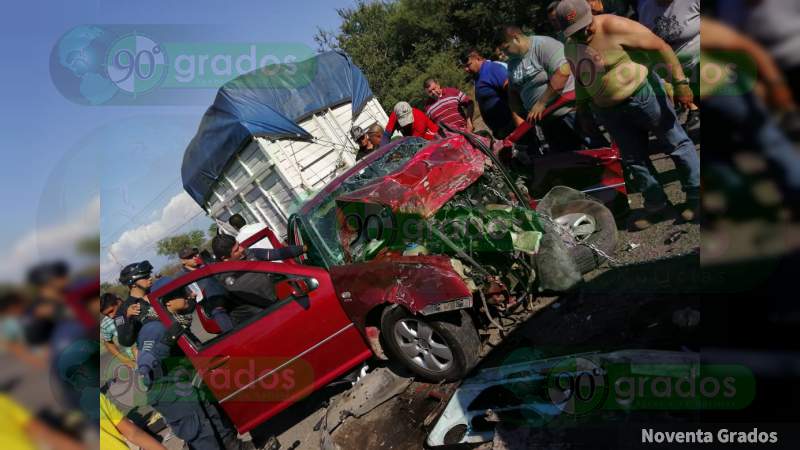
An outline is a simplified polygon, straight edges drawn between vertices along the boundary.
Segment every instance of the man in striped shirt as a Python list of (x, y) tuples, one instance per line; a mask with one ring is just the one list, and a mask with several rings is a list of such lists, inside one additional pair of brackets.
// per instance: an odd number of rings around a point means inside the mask
[(460, 90), (450, 87), (444, 87), (443, 89), (435, 78), (428, 78), (424, 83), (424, 90), (429, 97), (425, 104), (425, 112), (432, 121), (443, 123), (450, 127), (455, 129), (469, 132), (473, 131), (472, 119), (474, 108), (474, 104), (472, 100)]

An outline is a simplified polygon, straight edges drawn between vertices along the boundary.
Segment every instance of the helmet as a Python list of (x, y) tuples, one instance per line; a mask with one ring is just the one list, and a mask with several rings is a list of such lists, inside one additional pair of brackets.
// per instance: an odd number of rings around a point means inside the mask
[(120, 273), (119, 282), (124, 285), (131, 286), (139, 279), (150, 278), (153, 268), (153, 266), (146, 260), (136, 263), (130, 264), (124, 267)]

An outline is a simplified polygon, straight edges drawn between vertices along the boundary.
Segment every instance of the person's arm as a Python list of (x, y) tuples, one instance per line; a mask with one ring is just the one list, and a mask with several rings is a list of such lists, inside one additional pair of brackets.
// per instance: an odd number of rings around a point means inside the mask
[(43, 358), (30, 351), (29, 347), (21, 342), (12, 341), (5, 344), (8, 351), (18, 359), (36, 369), (43, 369), (47, 368), (47, 361)]
[(524, 109), (520, 95), (516, 89), (512, 88), (507, 88), (506, 90), (513, 121), (516, 128), (526, 121), (516, 112), (519, 111), (523, 111)]
[(137, 318), (141, 306), (134, 302), (127, 310), (123, 312), (124, 316), (122, 315), (115, 316), (115, 324), (117, 328), (118, 341), (120, 345), (128, 347), (136, 345), (136, 338), (141, 327), (141, 323)]
[(551, 101), (561, 93), (570, 77), (571, 73), (569, 63), (565, 63), (558, 67), (550, 78), (547, 89), (533, 106), (527, 117), (527, 121), (531, 123), (542, 119), (543, 113)]
[(605, 32), (616, 37), (619, 44), (626, 48), (657, 52), (662, 61), (667, 65), (671, 75), (670, 81), (674, 88), (675, 98), (678, 102), (688, 108), (693, 104), (693, 95), (690, 85), (685, 82), (687, 79), (677, 56), (669, 45), (650, 30), (639, 23), (622, 17), (608, 15), (605, 21)]
[(166, 447), (159, 442), (149, 434), (135, 425), (133, 422), (126, 418), (123, 418), (119, 423), (115, 425), (122, 435), (130, 442), (144, 450), (166, 450)]
[(439, 126), (434, 122), (426, 115), (424, 115), (425, 121), (425, 125), (426, 129), (423, 137), (428, 140), (436, 139), (435, 138), (439, 130)]
[(103, 341), (104, 345), (109, 352), (117, 359), (127, 366), (135, 369), (136, 366), (135, 361), (132, 360), (119, 349), (116, 344), (111, 341)]
[(385, 128), (383, 134), (381, 138), (381, 146), (387, 144), (391, 141), (391, 137), (394, 132), (396, 125), (397, 119), (396, 115), (393, 111), (389, 116), (388, 121)]
[(66, 435), (52, 428), (36, 418), (32, 418), (24, 428), (33, 441), (44, 445), (50, 448), (62, 450), (83, 450), (87, 447)]
[(472, 119), (474, 115), (474, 101), (468, 96), (464, 92), (459, 91), (459, 108), (465, 119), (466, 123), (467, 131), (471, 133), (474, 129)]
[(294, 258), (306, 252), (308, 248), (304, 245), (292, 245), (276, 249), (250, 249), (248, 250), (255, 259), (263, 261), (272, 261), (289, 259)]
[(759, 77), (767, 88), (770, 101), (774, 106), (787, 111), (795, 108), (794, 102), (791, 91), (787, 84), (782, 72), (773, 59), (758, 43), (718, 21), (703, 17), (701, 21), (701, 48), (705, 51), (737, 51), (749, 56), (756, 67)]

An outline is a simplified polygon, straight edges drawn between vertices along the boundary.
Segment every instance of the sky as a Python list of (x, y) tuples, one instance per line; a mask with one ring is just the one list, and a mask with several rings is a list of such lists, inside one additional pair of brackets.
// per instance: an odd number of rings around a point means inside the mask
[[(318, 28), (334, 30), (341, 24), (335, 9), (354, 5), (352, 0), (270, 1), (148, 0), (40, 1), (8, 3), (0, 21), (0, 49), (5, 59), (0, 75), (4, 88), (0, 139), (2, 143), (4, 184), (0, 197), (8, 209), (0, 235), (0, 281), (18, 280), (34, 261), (56, 257), (75, 258), (74, 242), (82, 237), (100, 235), (103, 248), (100, 257), (103, 279), (114, 279), (121, 264), (149, 258), (156, 266), (166, 261), (155, 255), (155, 241), (166, 235), (199, 228), (205, 230), (211, 222), (181, 189), (180, 168), (183, 152), (222, 81), (212, 77), (210, 87), (182, 89), (177, 97), (158, 96), (165, 104), (77, 104), (66, 97), (62, 91), (72, 86), (82, 96), (86, 76), (74, 55), (100, 54), (100, 60), (119, 49), (120, 41), (95, 39), (87, 51), (71, 39), (76, 30), (112, 30), (105, 37), (128, 29), (156, 37), (157, 43), (178, 42), (178, 50), (210, 54), (251, 44), (278, 52), (289, 44), (300, 45), (309, 52), (317, 50), (313, 37)], [(63, 61), (71, 62), (67, 73)]]

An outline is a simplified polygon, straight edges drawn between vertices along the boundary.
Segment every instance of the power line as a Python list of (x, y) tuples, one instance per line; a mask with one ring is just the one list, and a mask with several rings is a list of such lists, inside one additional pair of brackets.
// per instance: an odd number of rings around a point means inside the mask
[(134, 259), (141, 254), (145, 250), (154, 246), (162, 239), (171, 235), (176, 231), (187, 225), (199, 216), (205, 213), (205, 211), (201, 209), (201, 210), (192, 216), (187, 220), (171, 228), (163, 234), (163, 237), (154, 240), (143, 246), (140, 246), (136, 253), (133, 254), (131, 258)]
[(155, 197), (143, 207), (130, 219), (121, 225), (115, 232), (111, 234), (106, 236), (103, 240), (107, 241), (115, 238), (122, 233), (128, 229), (128, 225), (134, 223), (145, 215), (141, 214), (143, 213), (174, 186), (176, 182), (180, 181), (180, 176), (174, 180), (168, 185)]

